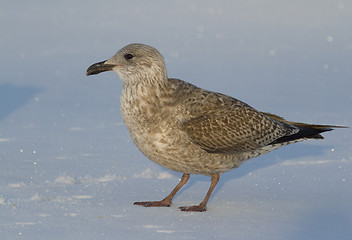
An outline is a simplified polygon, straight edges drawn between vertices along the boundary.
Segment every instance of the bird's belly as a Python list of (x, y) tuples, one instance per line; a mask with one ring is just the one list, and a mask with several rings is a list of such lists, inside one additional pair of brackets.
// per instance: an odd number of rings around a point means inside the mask
[(223, 173), (239, 166), (243, 160), (247, 160), (251, 157), (242, 153), (229, 155), (210, 153), (204, 150), (190, 141), (187, 137), (181, 130), (169, 129), (163, 132), (158, 132), (138, 129), (134, 126), (129, 129), (133, 141), (142, 153), (151, 160), (156, 163), (171, 170), (186, 173), (192, 174), (211, 175), (217, 173)]

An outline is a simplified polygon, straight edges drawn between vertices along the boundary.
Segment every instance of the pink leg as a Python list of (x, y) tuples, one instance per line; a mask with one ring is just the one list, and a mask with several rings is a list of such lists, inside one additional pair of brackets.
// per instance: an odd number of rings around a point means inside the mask
[(134, 205), (140, 205), (146, 207), (170, 207), (172, 203), (172, 200), (173, 198), (180, 189), (186, 184), (190, 177), (190, 174), (183, 174), (183, 175), (180, 182), (179, 183), (167, 197), (160, 201), (151, 201), (139, 202), (135, 202)]
[(191, 206), (180, 207), (180, 210), (183, 211), (190, 211), (201, 212), (206, 211), (206, 205), (213, 191), (219, 180), (220, 176), (220, 174), (213, 174), (211, 177), (211, 184), (209, 189), (204, 199), (199, 205)]

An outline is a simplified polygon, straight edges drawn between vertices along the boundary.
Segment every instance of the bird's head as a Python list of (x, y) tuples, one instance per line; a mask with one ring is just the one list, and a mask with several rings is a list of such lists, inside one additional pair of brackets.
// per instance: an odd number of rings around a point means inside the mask
[(152, 81), (156, 79), (163, 79), (167, 78), (166, 68), (163, 56), (159, 52), (158, 50), (150, 46), (142, 44), (129, 44), (117, 52), (114, 56), (109, 59), (105, 61), (99, 62), (92, 65), (88, 68), (86, 74), (88, 75), (86, 76), (98, 74), (102, 72), (108, 71), (112, 71), (116, 72), (124, 83), (129, 84), (134, 82), (143, 81)]

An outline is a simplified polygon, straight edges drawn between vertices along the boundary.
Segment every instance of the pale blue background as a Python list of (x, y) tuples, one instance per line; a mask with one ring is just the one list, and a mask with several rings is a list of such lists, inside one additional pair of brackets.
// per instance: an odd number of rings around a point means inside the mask
[(119, 96), (122, 84), (114, 73), (106, 73), (87, 78), (84, 71), (91, 64), (111, 57), (118, 49), (132, 42), (141, 42), (158, 48), (165, 58), (169, 76), (183, 79), (204, 88), (228, 94), (246, 102), (259, 110), (275, 113), (291, 120), (325, 124), (338, 124), (352, 126), (352, 3), (348, 1), (309, 0), (289, 1), (269, 0), (235, 1), (6, 1), (1, 4), (0, 15), (0, 228), (1, 239), (189, 239), (350, 239), (352, 235), (352, 135), (350, 129), (341, 129), (327, 133), (325, 141), (310, 141), (286, 147), (248, 162), (235, 171), (224, 174), (208, 205), (207, 213), (181, 213), (177, 207), (201, 202), (211, 180), (201, 176), (192, 176), (188, 186), (177, 195), (171, 208), (151, 209), (133, 206), (133, 201), (161, 199), (176, 185), (181, 174), (172, 172), (153, 163), (144, 157), (132, 143), (119, 113)]

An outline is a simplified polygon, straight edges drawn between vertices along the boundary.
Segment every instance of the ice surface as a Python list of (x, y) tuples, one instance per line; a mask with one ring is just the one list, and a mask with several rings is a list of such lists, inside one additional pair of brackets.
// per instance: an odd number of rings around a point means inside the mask
[(202, 87), (234, 96), (261, 110), (278, 114), (291, 120), (352, 126), (352, 65), (352, 4), (347, 1), (258, 1), (219, 1), (58, 1), (54, 2), (32, 1), (10, 1), (3, 3), (0, 12), (1, 31), (0, 38), (1, 61), (0, 100), (0, 239), (66, 239), (271, 239), (350, 239), (352, 235), (352, 135), (350, 129), (340, 129), (325, 134), (325, 141), (311, 141), (289, 146), (250, 161), (233, 171), (224, 174), (211, 199), (206, 213), (185, 213), (178, 210), (179, 206), (200, 203), (210, 185), (210, 178), (202, 176), (192, 176), (188, 184), (174, 199), (174, 205), (169, 208), (145, 208), (132, 205), (133, 201), (162, 199), (178, 182), (181, 175), (163, 168), (146, 159), (133, 144), (123, 124), (119, 111), (120, 80), (111, 72), (87, 78), (84, 71), (91, 64), (108, 58), (127, 43), (140, 42), (157, 47), (165, 57), (170, 77), (177, 77)]

